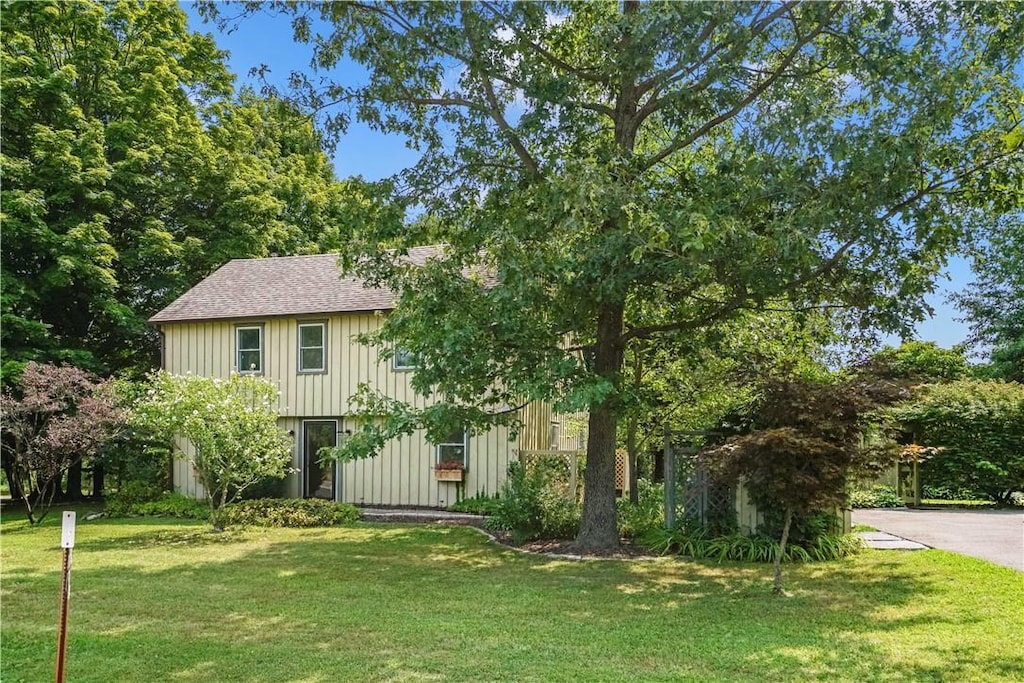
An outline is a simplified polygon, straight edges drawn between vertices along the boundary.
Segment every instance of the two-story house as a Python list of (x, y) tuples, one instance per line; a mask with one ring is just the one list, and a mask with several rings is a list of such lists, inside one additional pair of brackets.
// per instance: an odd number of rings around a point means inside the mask
[[(368, 505), (447, 507), (456, 501), (456, 487), (462, 484), (465, 495), (498, 492), (510, 463), (522, 450), (580, 448), (577, 438), (547, 406), (535, 404), (523, 409), (524, 428), (514, 441), (504, 427), (470, 437), (460, 431), (439, 444), (428, 443), (423, 433), (393, 441), (374, 458), (336, 464), (320, 464), (317, 450), (337, 443), (352, 426), (349, 399), (362, 381), (396, 399), (420, 406), (431, 399), (415, 395), (409, 383), (415, 360), (400, 352), (385, 361), (379, 349), (356, 342), (354, 336), (376, 329), (395, 302), (390, 291), (365, 287), (358, 279), (341, 277), (335, 254), (231, 260), (150, 319), (162, 333), (162, 367), (170, 373), (225, 377), (234, 372), (260, 373), (280, 387), (280, 427), (294, 438), (293, 473), (284, 486), (290, 497), (318, 497)], [(177, 491), (198, 497), (204, 496), (186, 459), (176, 461), (172, 477)], [(463, 483), (443, 479), (434, 465), (453, 459), (464, 463)], [(415, 262), (424, 262), (435, 250), (424, 246), (408, 255)]]

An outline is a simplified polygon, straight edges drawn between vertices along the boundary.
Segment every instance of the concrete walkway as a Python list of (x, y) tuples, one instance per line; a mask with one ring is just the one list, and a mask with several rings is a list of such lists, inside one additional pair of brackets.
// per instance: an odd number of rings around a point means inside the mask
[(484, 518), (479, 515), (455, 512), (445, 510), (423, 509), (378, 508), (364, 507), (360, 509), (362, 521), (373, 522), (437, 523), (482, 526)]
[(921, 550), (929, 548), (926, 545), (897, 536), (889, 533), (876, 531), (877, 532), (861, 532), (858, 534), (869, 548), (885, 550)]
[(979, 558), (1024, 572), (1024, 512), (1013, 510), (938, 510), (897, 508), (899, 509), (855, 509), (852, 514), (852, 523), (868, 525), (895, 537)]

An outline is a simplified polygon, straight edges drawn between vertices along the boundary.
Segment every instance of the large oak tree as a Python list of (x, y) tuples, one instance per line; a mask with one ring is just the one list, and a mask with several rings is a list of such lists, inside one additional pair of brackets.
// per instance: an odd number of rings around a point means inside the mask
[[(559, 410), (588, 410), (589, 428), (583, 520), (578, 542), (586, 550), (616, 545), (613, 470), (616, 429), (622, 410), (624, 348), (632, 341), (706, 328), (752, 308), (830, 308), (853, 327), (903, 328), (926, 311), (921, 299), (964, 230), (986, 221), (999, 207), (983, 192), (961, 201), (980, 173), (998, 178), (990, 192), (1019, 181), (1011, 162), (1020, 153), (1021, 55), (1024, 15), (1019, 4), (627, 2), (619, 3), (347, 3), (280, 5), (292, 15), (296, 36), (312, 45), (312, 71), (295, 78), (329, 127), (341, 128), (353, 115), (384, 131), (405, 135), (422, 157), (394, 180), (400, 198), (437, 220), (353, 226), (349, 270), (402, 293), (378, 338), (411, 348), (424, 362), (414, 381), (419, 390), (443, 395), (455, 411), (429, 410), (420, 422), (456, 415), (477, 425), (510, 419), (508, 410), (533, 398), (551, 401)], [(414, 268), (395, 255), (440, 236), (445, 257)], [(345, 59), (364, 67), (366, 75), (342, 80), (335, 69)]]

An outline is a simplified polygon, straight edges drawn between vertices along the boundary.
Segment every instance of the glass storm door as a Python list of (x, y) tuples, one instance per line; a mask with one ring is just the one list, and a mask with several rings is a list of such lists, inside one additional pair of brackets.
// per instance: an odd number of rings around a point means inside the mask
[(335, 464), (332, 460), (321, 463), (320, 448), (333, 447), (337, 445), (338, 422), (334, 420), (303, 420), (303, 461), (305, 477), (304, 497), (335, 500), (336, 487)]

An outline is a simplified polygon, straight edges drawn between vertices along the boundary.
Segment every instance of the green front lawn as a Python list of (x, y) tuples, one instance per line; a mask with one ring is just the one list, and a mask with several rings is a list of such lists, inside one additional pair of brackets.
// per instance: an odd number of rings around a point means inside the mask
[[(440, 681), (807, 680), (978, 681), (1023, 680), (1024, 575), (982, 561), (933, 550), (917, 552), (869, 551), (850, 561), (787, 568), (789, 599), (770, 595), (770, 567), (688, 562), (679, 560), (573, 562), (525, 555), (493, 545), (473, 529), (375, 525), (313, 530), (252, 530), (212, 534), (201, 524), (147, 519), (80, 522), (75, 549), (68, 681)], [(31, 529), (14, 513), (5, 514), (2, 529), (2, 680), (6, 683), (52, 680), (60, 563), (58, 511), (39, 529)]]

